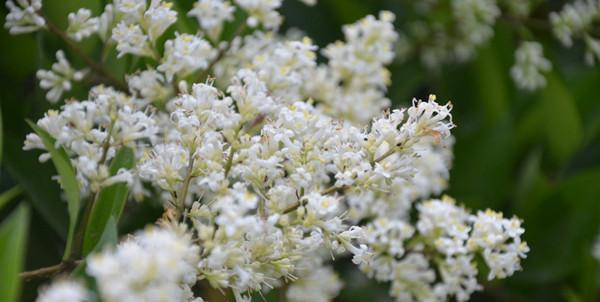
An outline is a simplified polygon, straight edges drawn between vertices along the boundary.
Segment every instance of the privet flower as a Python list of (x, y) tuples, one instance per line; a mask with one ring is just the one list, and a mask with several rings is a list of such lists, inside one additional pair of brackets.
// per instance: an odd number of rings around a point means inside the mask
[(156, 69), (164, 73), (170, 82), (176, 74), (183, 77), (196, 70), (206, 68), (210, 59), (215, 55), (215, 51), (207, 41), (196, 35), (184, 34), (177, 34), (176, 38), (165, 42), (165, 51), (162, 62)]
[(186, 301), (199, 302), (203, 300), (193, 298), (191, 287), (196, 281), (196, 271), (195, 267), (199, 257), (198, 246), (191, 243), (191, 238), (182, 230), (175, 230), (151, 228), (137, 234), (120, 244), (114, 250), (107, 250), (88, 258), (86, 272), (97, 281), (100, 296), (106, 301), (147, 301), (151, 302)]
[(233, 14), (235, 10), (234, 6), (230, 2), (221, 0), (199, 0), (194, 3), (194, 7), (188, 12), (188, 16), (195, 17), (203, 30), (213, 39), (217, 39), (221, 32), (224, 22), (233, 20)]
[[(119, 56), (148, 57), (145, 66), (125, 76), (127, 86), (121, 91), (100, 85), (91, 88), (87, 101), (70, 100), (58, 110), (50, 110), (38, 123), (68, 154), (83, 194), (94, 194), (106, 186), (119, 182), (127, 183), (136, 199), (151, 195), (161, 200), (166, 210), (158, 225), (126, 238), (117, 246), (88, 256), (86, 274), (95, 280), (98, 288), (85, 295), (108, 301), (203, 301), (190, 290), (199, 281), (221, 291), (232, 291), (237, 302), (249, 301), (252, 294), (286, 286), (289, 301), (329, 301), (339, 293), (343, 283), (328, 264), (332, 257), (349, 257), (359, 270), (377, 281), (391, 283), (390, 294), (400, 301), (465, 301), (480, 287), (475, 259), (481, 258), (490, 269), (488, 278), (505, 278), (518, 270), (529, 249), (522, 239), (521, 221), (490, 211), (472, 213), (447, 197), (436, 199), (447, 186), (452, 156), (452, 104), (438, 103), (433, 94), (426, 100), (414, 100), (408, 108), (388, 109), (390, 102), (384, 95), (391, 78), (386, 66), (393, 61), (399, 36), (392, 26), (396, 16), (387, 11), (343, 27), (344, 39), (320, 49), (308, 38), (279, 35), (281, 0), (198, 1), (187, 15), (198, 18), (201, 31), (164, 37), (164, 52), (155, 44), (181, 15), (167, 1), (119, 0), (107, 5), (97, 19), (97, 33), (105, 43), (114, 43)], [(464, 23), (490, 25), (497, 17), (491, 1), (482, 4), (465, 1), (460, 9), (469, 14)], [(243, 10), (251, 29), (242, 27), (231, 41), (219, 41), (219, 32), (238, 10)], [(72, 39), (89, 35), (91, 18), (83, 9), (71, 16)], [(110, 165), (122, 148), (132, 149), (135, 167), (110, 174)], [(24, 149), (45, 149), (39, 136), (29, 134)], [(470, 43), (482, 43), (491, 34), (480, 27)], [(325, 59), (323, 63), (316, 62), (319, 51)], [(47, 160), (51, 155), (43, 153), (39, 160)]]
[(81, 283), (77, 281), (67, 280), (59, 280), (54, 282), (49, 286), (41, 290), (36, 302), (62, 302), (66, 301), (73, 302), (89, 302), (94, 301), (93, 296), (89, 290)]
[(99, 25), (98, 18), (91, 17), (91, 10), (82, 8), (75, 13), (69, 13), (68, 18), (69, 24), (67, 29), (67, 33), (70, 37), (76, 41), (79, 41), (86, 37), (87, 37), (98, 31)]
[[(99, 86), (92, 89), (88, 100), (79, 102), (73, 101), (64, 105), (61, 111), (50, 110), (42, 119), (38, 120), (38, 125), (56, 139), (56, 144), (64, 147), (72, 158), (72, 164), (76, 168), (80, 189), (84, 192), (96, 192), (102, 187), (113, 183), (116, 176), (121, 181), (126, 174), (110, 176), (108, 169), (110, 162), (116, 154), (116, 148), (126, 146), (132, 148), (138, 154), (144, 150), (146, 140), (153, 141), (158, 131), (155, 121), (149, 116), (140, 110), (135, 99), (109, 88)], [(37, 134), (29, 134), (26, 139), (24, 149), (46, 149)], [(40, 161), (49, 159), (49, 154), (45, 153), (40, 156)], [(125, 178), (129, 184), (133, 181)]]
[(37, 71), (36, 75), (40, 82), (40, 87), (48, 90), (46, 97), (48, 101), (55, 103), (59, 101), (63, 93), (72, 89), (72, 81), (81, 81), (87, 72), (84, 70), (77, 71), (71, 67), (70, 63), (67, 60), (63, 51), (59, 49), (56, 53), (57, 62), (52, 65), (51, 70), (45, 70), (41, 69)]
[(6, 0), (6, 6), (10, 12), (6, 16), (5, 26), (9, 31), (13, 35), (33, 32), (46, 27), (46, 22), (44, 18), (38, 14), (42, 7), (42, 0), (16, 0), (16, 4), (14, 0)]
[(550, 13), (549, 18), (552, 25), (552, 29), (556, 37), (560, 40), (562, 44), (568, 47), (572, 46), (574, 37), (583, 34), (588, 28), (594, 20), (600, 13), (600, 3), (596, 0), (578, 0), (572, 3), (566, 3), (563, 7), (561, 11)]
[(515, 52), (515, 63), (510, 71), (514, 82), (520, 87), (526, 90), (535, 90), (546, 85), (546, 80), (543, 73), (550, 71), (552, 66), (550, 61), (543, 56), (543, 49), (540, 43), (533, 41), (524, 41)]

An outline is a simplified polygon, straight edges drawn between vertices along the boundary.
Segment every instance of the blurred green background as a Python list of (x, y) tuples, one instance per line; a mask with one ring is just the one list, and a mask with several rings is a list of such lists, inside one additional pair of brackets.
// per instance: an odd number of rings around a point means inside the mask
[[(424, 98), (434, 92), (440, 100), (450, 100), (454, 105), (455, 137), (455, 156), (448, 193), (472, 209), (493, 208), (524, 219), (525, 236), (531, 248), (528, 259), (523, 262), (523, 270), (507, 280), (484, 283), (485, 290), (474, 295), (472, 301), (600, 301), (600, 266), (590, 253), (600, 226), (600, 75), (600, 68), (584, 66), (581, 48), (565, 49), (547, 32), (535, 32), (535, 38), (544, 44), (546, 56), (553, 62), (553, 69), (547, 76), (548, 86), (534, 93), (527, 93), (517, 89), (508, 75), (518, 38), (510, 27), (499, 24), (491, 41), (478, 49), (476, 57), (468, 63), (442, 66), (435, 70), (426, 69), (417, 60), (391, 64), (392, 83), (388, 94), (395, 106), (408, 104), (413, 97)], [(29, 35), (11, 36), (3, 28), (0, 32), (0, 98), (3, 130), (2, 163), (0, 174), (0, 193), (19, 184), (25, 191), (16, 199), (0, 209), (0, 219), (4, 220), (23, 199), (31, 210), (25, 261), (26, 270), (54, 264), (60, 261), (68, 219), (65, 205), (60, 199), (60, 187), (50, 178), (55, 173), (51, 163), (41, 164), (36, 160), (39, 153), (22, 151), (23, 136), (30, 131), (24, 119), (36, 120), (52, 106), (46, 102), (34, 76), (37, 68), (47, 68), (54, 60), (54, 52), (62, 46), (56, 38), (40, 33)], [(395, 12), (398, 17), (396, 27), (402, 29), (405, 4), (411, 1), (320, 0), (317, 6), (308, 7), (296, 1), (287, 0), (281, 11), (286, 19), (284, 28), (300, 28), (320, 47), (342, 38), (341, 26), (383, 9)], [(346, 288), (337, 301), (386, 301), (386, 285), (371, 283), (343, 262), (336, 265), (346, 281)], [(161, 212), (159, 206), (150, 204), (130, 204), (119, 229), (122, 234), (154, 220)], [(44, 12), (64, 29), (67, 14), (82, 6), (83, 1), (45, 1)], [(34, 300), (40, 281), (24, 286), (23, 301)], [(98, 12), (103, 1), (86, 1), (83, 5)], [(94, 40), (82, 43), (89, 53), (96, 53)], [(85, 90), (74, 90), (69, 96), (85, 97)], [(548, 1), (549, 5), (560, 8), (561, 1)], [(192, 1), (179, 1), (181, 7), (189, 7)], [(5, 7), (0, 12), (0, 23), (4, 23)], [(72, 63), (77, 67), (84, 66), (74, 58)]]

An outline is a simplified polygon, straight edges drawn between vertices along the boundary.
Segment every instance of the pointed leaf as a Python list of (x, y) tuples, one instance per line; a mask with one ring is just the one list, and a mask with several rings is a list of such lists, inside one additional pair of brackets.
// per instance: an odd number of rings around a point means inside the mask
[[(119, 219), (128, 196), (128, 187), (126, 183), (116, 183), (101, 190), (92, 208), (86, 231), (84, 238), (83, 255), (87, 255), (97, 244), (105, 230), (107, 223), (112, 216), (117, 223)], [(134, 164), (134, 155), (132, 150), (127, 147), (123, 147), (118, 152), (112, 162), (110, 168), (110, 175), (116, 175), (120, 168), (131, 169)]]
[(25, 256), (25, 248), (28, 230), (29, 220), (29, 210), (27, 206), (21, 205), (0, 227), (0, 281), (0, 301), (12, 302), (17, 301), (21, 288), (21, 282), (18, 274), (23, 270), (23, 264)]
[(23, 192), (22, 188), (18, 185), (17, 185), (12, 188), (0, 194), (0, 209), (1, 209), (9, 202)]
[(583, 137), (583, 129), (580, 116), (574, 100), (569, 91), (557, 74), (552, 73), (547, 76), (548, 84), (542, 92), (542, 104), (544, 112), (546, 129), (546, 135), (552, 155), (558, 160), (563, 161), (571, 157), (581, 144)]
[(73, 239), (77, 222), (80, 206), (80, 196), (79, 185), (77, 181), (75, 171), (65, 150), (61, 147), (55, 147), (55, 140), (44, 130), (30, 121), (27, 121), (31, 127), (40, 138), (51, 157), (53, 163), (59, 175), (61, 184), (66, 196), (68, 204), (69, 220), (69, 227), (66, 247), (63, 259), (68, 259), (71, 255), (71, 247), (73, 243)]

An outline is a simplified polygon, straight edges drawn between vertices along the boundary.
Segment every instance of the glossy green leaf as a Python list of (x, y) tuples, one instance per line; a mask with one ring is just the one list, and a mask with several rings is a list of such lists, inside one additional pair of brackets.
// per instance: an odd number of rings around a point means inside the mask
[(60, 197), (61, 191), (59, 185), (51, 177), (57, 173), (50, 163), (39, 164), (36, 153), (31, 151), (25, 152), (22, 149), (22, 139), (18, 139), (12, 135), (7, 135), (5, 138), (5, 158), (4, 167), (12, 179), (19, 183), (23, 189), (28, 201), (44, 221), (63, 239), (67, 239), (67, 231), (69, 218), (65, 203)]
[(27, 206), (21, 205), (0, 227), (0, 301), (7, 302), (17, 301), (20, 294), (21, 282), (18, 275), (23, 269), (26, 249), (25, 248), (27, 237), (29, 222), (29, 210)]
[(477, 57), (475, 64), (475, 70), (477, 74), (477, 88), (479, 89), (481, 106), (485, 115), (485, 121), (489, 124), (495, 124), (506, 116), (509, 103), (508, 98), (508, 86), (505, 80), (505, 70), (501, 68), (496, 49), (493, 44), (481, 49)]
[[(114, 217), (110, 216), (107, 222), (103, 233), (96, 245), (90, 253), (99, 252), (106, 247), (116, 245), (118, 241), (118, 236), (117, 223)], [(70, 274), (74, 277), (86, 278), (85, 271), (86, 265), (87, 265), (85, 260)]]
[(22, 188), (18, 185), (0, 194), (0, 209), (1, 209), (9, 202), (23, 192)]
[[(104, 232), (108, 221), (112, 216), (116, 222), (119, 219), (128, 196), (128, 188), (126, 183), (117, 183), (104, 188), (100, 191), (91, 211), (84, 238), (83, 254), (86, 255), (95, 247)], [(127, 147), (121, 148), (112, 161), (110, 168), (110, 174), (115, 176), (120, 168), (131, 169), (134, 164), (134, 155), (132, 150)]]
[(546, 136), (551, 153), (558, 161), (563, 161), (569, 158), (580, 147), (583, 137), (583, 131), (580, 116), (574, 100), (569, 91), (557, 74), (552, 73), (547, 76), (548, 83), (542, 92), (541, 105), (544, 111)]
[(0, 167), (2, 166), (3, 150), (4, 135), (3, 128), (2, 109), (1, 105), (0, 107)]
[(30, 121), (27, 121), (31, 127), (41, 139), (46, 149), (49, 153), (60, 178), (60, 182), (65, 193), (68, 205), (69, 219), (69, 227), (67, 239), (67, 242), (63, 259), (68, 259), (71, 255), (71, 249), (75, 232), (75, 228), (77, 224), (80, 205), (80, 196), (79, 185), (77, 181), (75, 171), (65, 150), (61, 147), (55, 147), (55, 140), (44, 130)]

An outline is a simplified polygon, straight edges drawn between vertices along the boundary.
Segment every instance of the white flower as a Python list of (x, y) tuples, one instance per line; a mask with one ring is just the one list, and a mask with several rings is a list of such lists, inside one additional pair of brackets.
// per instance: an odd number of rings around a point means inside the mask
[(175, 191), (177, 182), (182, 181), (184, 177), (184, 169), (187, 168), (189, 155), (184, 149), (179, 146), (172, 144), (167, 144), (165, 145), (159, 145), (155, 146), (148, 159), (141, 164), (139, 168), (139, 173), (142, 178), (155, 182), (157, 185), (166, 190)]
[(598, 236), (595, 241), (592, 248), (592, 255), (596, 260), (600, 262), (600, 236)]
[(13, 35), (33, 32), (42, 28), (45, 28), (46, 24), (45, 19), (37, 13), (42, 9), (42, 0), (16, 0), (16, 4), (13, 0), (9, 0), (6, 2), (6, 6), (10, 12), (6, 16), (5, 26)]
[(318, 215), (322, 217), (327, 216), (331, 214), (335, 214), (337, 212), (339, 204), (339, 200), (335, 197), (327, 195), (322, 195), (316, 192), (312, 192), (306, 196), (307, 204), (308, 208), (314, 211)]
[(329, 267), (319, 267), (309, 273), (293, 283), (287, 288), (286, 297), (290, 302), (327, 302), (332, 300), (339, 292), (342, 287), (342, 283), (336, 273)]
[(312, 6), (316, 4), (317, 2), (317, 0), (299, 0), (302, 2), (307, 5)]
[(570, 48), (573, 44), (573, 37), (584, 33), (594, 20), (600, 13), (600, 3), (596, 0), (578, 0), (574, 2), (565, 4), (560, 12), (551, 12), (549, 16), (552, 25), (552, 29), (555, 35), (561, 42), (565, 46)]
[(230, 4), (230, 2), (223, 0), (199, 0), (194, 3), (194, 7), (188, 12), (188, 16), (195, 17), (200, 25), (209, 35), (212, 39), (218, 38), (225, 21), (229, 21), (233, 20), (233, 14), (236, 8)]
[(60, 280), (54, 282), (48, 287), (42, 290), (40, 294), (36, 300), (36, 302), (63, 302), (67, 301), (72, 302), (86, 302), (93, 301), (91, 293), (80, 283), (75, 281), (65, 280)]
[(168, 27), (177, 21), (177, 12), (171, 9), (173, 3), (169, 2), (164, 2), (161, 0), (152, 0), (149, 8), (144, 14), (144, 24), (146, 24), (146, 31), (150, 39), (150, 41), (155, 42), (165, 31)]
[(165, 101), (165, 98), (169, 95), (170, 89), (167, 85), (165, 78), (162, 74), (153, 69), (148, 69), (141, 72), (128, 76), (127, 80), (128, 86), (131, 93), (136, 95), (149, 101)]
[[(500, 14), (500, 10), (495, 0), (458, 0), (452, 2), (453, 13), (459, 22), (459, 28), (466, 39), (466, 40), (474, 45), (480, 45), (491, 37), (494, 32), (492, 27), (496, 19)], [(471, 56), (468, 52), (464, 56)]]
[(515, 53), (515, 64), (511, 69), (511, 75), (516, 84), (521, 88), (532, 91), (537, 89), (546, 85), (546, 81), (543, 73), (548, 72), (551, 68), (551, 63), (543, 55), (543, 49), (540, 43), (531, 41), (527, 41), (521, 43), (521, 44)]
[(165, 42), (165, 50), (163, 60), (161, 64), (157, 68), (159, 71), (164, 72), (168, 80), (171, 81), (176, 74), (180, 76), (185, 76), (199, 69), (203, 69), (208, 67), (209, 62), (215, 54), (215, 51), (207, 41), (198, 36), (187, 34), (177, 34), (176, 38)]
[(188, 301), (192, 298), (189, 289), (196, 281), (196, 266), (199, 255), (199, 247), (191, 243), (188, 235), (178, 233), (172, 230), (154, 228), (150, 228), (121, 243), (114, 249), (90, 256), (87, 261), (87, 273), (96, 280), (101, 298), (108, 301), (165, 301)]
[(419, 212), (419, 220), (417, 224), (417, 228), (421, 234), (431, 238), (436, 248), (442, 253), (448, 256), (452, 256), (456, 254), (463, 254), (467, 252), (466, 241), (469, 237), (470, 229), (467, 224), (469, 217), (468, 213), (462, 208), (455, 206), (452, 199), (446, 197), (442, 200), (433, 200), (417, 205)]
[(119, 52), (118, 57), (122, 57), (127, 53), (140, 56), (154, 56), (150, 42), (148, 37), (137, 24), (127, 24), (124, 22), (120, 22), (112, 31), (112, 39), (117, 42), (117, 49)]
[(147, 0), (116, 0), (113, 3), (116, 11), (123, 15), (123, 19), (124, 19), (129, 23), (134, 23), (139, 22), (142, 18), (147, 5)]
[(427, 260), (422, 254), (410, 254), (395, 265), (393, 274), (394, 274), (390, 290), (390, 295), (394, 297), (399, 301), (436, 301), (434, 291), (431, 284), (435, 279), (435, 273), (433, 269), (431, 269)]
[(516, 218), (508, 219), (504, 219), (501, 213), (499, 213), (488, 210), (484, 212), (478, 212), (477, 216), (471, 218), (473, 222), (473, 231), (467, 245), (471, 250), (478, 249), (483, 249), (483, 256), (490, 271), (488, 275), (489, 280), (496, 278), (505, 278), (512, 275), (516, 271), (521, 269), (520, 262), (520, 258), (525, 258), (529, 248), (525, 242), (522, 242), (520, 237), (524, 232), (520, 221)]
[(600, 40), (598, 39), (593, 38), (589, 35), (586, 35), (584, 39), (586, 44), (586, 48), (585, 59), (586, 63), (590, 66), (594, 66), (598, 60), (599, 62), (600, 60)]
[(68, 18), (69, 24), (66, 32), (70, 37), (76, 41), (79, 41), (86, 37), (87, 37), (98, 31), (99, 27), (99, 22), (98, 18), (91, 18), (91, 10), (83, 8), (74, 13), (69, 13)]
[(86, 73), (86, 71), (77, 71), (73, 69), (67, 60), (63, 51), (59, 50), (56, 54), (57, 61), (52, 66), (51, 70), (38, 70), (36, 74), (37, 77), (40, 81), (40, 87), (48, 90), (46, 96), (47, 100), (53, 103), (57, 102), (65, 91), (70, 91), (72, 87), (71, 81), (78, 81), (82, 80)]
[(265, 83), (261, 81), (256, 73), (242, 68), (232, 80), (232, 85), (229, 86), (227, 90), (235, 101), (242, 119), (246, 121), (256, 118), (257, 115), (262, 114), (268, 114), (274, 112), (277, 107), (273, 99), (269, 94)]
[(247, 20), (248, 25), (252, 27), (256, 27), (260, 24), (264, 25), (266, 28), (271, 29), (277, 28), (280, 24), (282, 20), (282, 18), (276, 10), (281, 6), (282, 0), (235, 0), (236, 3), (242, 8), (247, 11), (250, 16)]
[(97, 32), (101, 39), (106, 42), (110, 37), (112, 28), (114, 24), (116, 18), (114, 10), (114, 6), (111, 4), (107, 4), (104, 9), (102, 13), (98, 18), (98, 28)]

